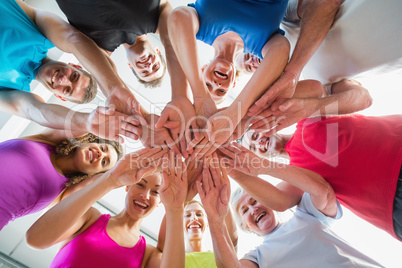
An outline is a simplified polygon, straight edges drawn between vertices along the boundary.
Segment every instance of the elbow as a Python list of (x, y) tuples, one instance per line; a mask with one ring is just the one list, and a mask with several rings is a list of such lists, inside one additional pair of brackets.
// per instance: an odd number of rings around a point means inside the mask
[(31, 247), (31, 248), (38, 249), (45, 249), (50, 246), (48, 246), (44, 245), (40, 238), (42, 236), (35, 234), (37, 233), (30, 230), (32, 229), (29, 229), (26, 234), (25, 236), (27, 245)]
[(180, 27), (180, 25), (188, 25), (189, 22), (190, 24), (192, 20), (191, 18), (191, 14), (190, 9), (189, 11), (187, 7), (176, 7), (171, 13), (168, 18), (168, 24), (167, 22), (168, 27), (169, 37), (172, 38), (171, 34), (177, 32), (178, 27)]

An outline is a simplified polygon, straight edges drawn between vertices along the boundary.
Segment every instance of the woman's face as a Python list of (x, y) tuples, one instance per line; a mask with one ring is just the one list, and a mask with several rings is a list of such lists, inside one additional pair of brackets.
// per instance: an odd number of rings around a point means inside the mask
[(218, 104), (222, 102), (230, 89), (233, 88), (236, 74), (236, 70), (233, 63), (219, 58), (217, 58), (208, 65), (203, 72), (204, 80), (211, 96), (214, 101)]
[(74, 163), (77, 170), (88, 175), (92, 175), (110, 170), (116, 163), (118, 159), (117, 153), (113, 146), (103, 143), (100, 144), (96, 143), (88, 143), (88, 144), (78, 147), (74, 153)]
[(194, 239), (198, 239), (202, 240), (203, 234), (207, 226), (207, 222), (205, 212), (203, 208), (197, 203), (191, 203), (185, 207), (184, 214), (184, 219), (185, 233), (186, 237), (190, 240)]
[(265, 137), (262, 133), (258, 133), (253, 130), (248, 130), (244, 135), (242, 142), (242, 146), (243, 146), (253, 152), (257, 155), (261, 157), (268, 157), (280, 152), (281, 148), (281, 144), (277, 141), (281, 138), (279, 134), (275, 134), (269, 137)]
[(125, 201), (125, 207), (127, 212), (132, 218), (136, 219), (140, 219), (145, 217), (151, 213), (158, 205), (160, 202), (160, 198), (159, 193), (162, 180), (160, 174), (155, 174), (143, 178), (137, 183), (126, 187), (127, 194)]
[(240, 200), (239, 204), (236, 211), (240, 214), (243, 221), (246, 225), (249, 230), (254, 232), (262, 236), (266, 235), (272, 232), (276, 227), (279, 223), (273, 210), (266, 207), (261, 204), (256, 200), (252, 197), (246, 193), (244, 193)]

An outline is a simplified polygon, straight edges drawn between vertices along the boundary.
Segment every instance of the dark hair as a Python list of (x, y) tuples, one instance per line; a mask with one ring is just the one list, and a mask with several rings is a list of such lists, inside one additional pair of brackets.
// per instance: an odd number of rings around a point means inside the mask
[[(119, 142), (103, 139), (93, 134), (89, 133), (85, 135), (77, 138), (67, 139), (58, 144), (55, 149), (57, 156), (63, 155), (67, 156), (75, 152), (77, 148), (83, 145), (90, 143), (99, 143), (97, 144), (103, 143), (111, 145), (116, 151), (118, 160), (123, 157), (124, 153), (123, 148)], [(85, 180), (89, 175), (81, 172), (75, 172), (64, 176), (70, 179), (66, 184), (67, 187), (69, 187), (80, 182)]]
[(132, 71), (135, 76), (140, 84), (143, 84), (145, 87), (150, 88), (155, 88), (160, 86), (162, 82), (166, 72), (166, 63), (164, 57), (160, 54), (158, 53), (159, 56), (161, 60), (161, 65), (163, 68), (163, 72), (161, 76), (161, 77), (149, 82), (147, 82), (141, 79), (135, 71), (134, 68), (131, 68)]
[(80, 104), (88, 103), (94, 99), (97, 94), (97, 83), (93, 76), (94, 75), (92, 75), (86, 71), (81, 69), (82, 73), (90, 79), (89, 85), (88, 86), (82, 99), (83, 100), (77, 101), (71, 101)]

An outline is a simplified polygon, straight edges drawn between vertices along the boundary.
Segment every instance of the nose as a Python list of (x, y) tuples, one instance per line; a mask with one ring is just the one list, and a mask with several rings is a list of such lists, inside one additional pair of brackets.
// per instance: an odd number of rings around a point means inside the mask
[(254, 215), (258, 212), (258, 207), (251, 207), (250, 210), (251, 210), (251, 214)]
[(145, 200), (148, 200), (149, 198), (150, 192), (148, 190), (144, 190), (140, 195), (141, 198)]
[(221, 85), (221, 83), (217, 82), (214, 80), (213, 81), (214, 85), (216, 85), (220, 87)]
[(196, 214), (194, 213), (192, 213), (191, 216), (190, 220), (193, 221), (199, 220), (198, 219), (198, 218)]

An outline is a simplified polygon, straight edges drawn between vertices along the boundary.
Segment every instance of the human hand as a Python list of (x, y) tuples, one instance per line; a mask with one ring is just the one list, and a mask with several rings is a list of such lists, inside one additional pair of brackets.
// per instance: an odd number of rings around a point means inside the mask
[[(156, 129), (160, 129), (164, 127), (168, 129), (173, 139), (178, 145), (180, 149), (182, 155), (186, 158), (189, 156), (186, 148), (187, 146), (187, 141), (191, 142), (191, 137), (192, 129), (198, 129), (195, 118), (196, 118), (193, 104), (186, 98), (184, 97), (175, 99), (168, 103), (162, 112), (160, 117), (155, 126)], [(195, 137), (199, 139), (199, 133), (195, 131)], [(185, 133), (186, 138), (183, 137)]]
[(230, 169), (235, 169), (239, 171), (253, 176), (257, 176), (263, 173), (263, 168), (264, 170), (265, 165), (270, 162), (266, 159), (262, 159), (252, 152), (239, 144), (235, 143), (228, 146), (219, 148), (218, 151), (228, 159), (224, 162), (229, 166)]
[[(154, 114), (149, 114), (147, 117), (147, 125), (142, 127), (142, 134), (140, 138), (141, 143), (146, 147), (151, 147), (160, 146), (163, 148), (167, 147), (174, 151), (176, 154), (180, 154), (179, 148), (176, 141), (173, 140), (169, 133), (168, 129), (164, 127), (160, 128), (159, 129), (155, 128), (155, 122), (157, 122), (160, 117)], [(171, 125), (177, 124), (181, 124), (178, 122), (171, 122)]]
[(166, 209), (171, 208), (179, 208), (183, 207), (184, 201), (187, 195), (187, 173), (185, 167), (185, 165), (182, 161), (182, 156), (178, 154), (174, 154), (174, 152), (170, 150), (169, 154), (164, 156), (163, 160), (162, 169), (163, 179), (160, 192), (160, 198)]
[(198, 193), (196, 185), (196, 181), (201, 181), (202, 177), (203, 164), (203, 160), (197, 160), (191, 157), (190, 157), (186, 159), (187, 173), (188, 183), (188, 187), (186, 201), (191, 201), (196, 195)]
[(161, 160), (164, 155), (168, 153), (168, 149), (163, 149), (159, 147), (151, 148), (147, 148), (125, 155), (108, 173), (116, 186), (116, 187), (120, 187), (126, 185), (131, 185), (136, 183), (141, 180), (142, 177), (147, 176), (155, 172), (161, 163)]
[(121, 143), (125, 142), (123, 138), (118, 135), (121, 135), (137, 140), (142, 132), (140, 122), (136, 117), (129, 115), (124, 114), (117, 112), (112, 108), (108, 108), (99, 106), (99, 107), (92, 111), (89, 115), (85, 123), (87, 132), (92, 133), (100, 137), (105, 138), (111, 140), (116, 140)]
[(215, 150), (228, 141), (234, 131), (237, 124), (234, 119), (229, 116), (227, 112), (229, 110), (225, 110), (217, 113), (212, 116), (208, 119), (207, 124), (204, 130), (207, 137), (202, 140), (197, 144), (197, 142), (195, 139), (189, 144), (188, 149), (190, 153), (196, 157), (196, 159), (201, 159), (202, 157), (211, 155)]
[(261, 121), (257, 122), (250, 127), (252, 129), (267, 129), (270, 130), (262, 134), (267, 137), (271, 136), (277, 132), (296, 123), (301, 120), (310, 116), (314, 113), (316, 105), (316, 100), (312, 99), (304, 99), (293, 98), (289, 99), (279, 99), (271, 106), (270, 111), (272, 111), (271, 122), (269, 120)]
[(112, 108), (115, 108), (116, 111), (129, 115), (135, 115), (142, 125), (146, 125), (146, 122), (141, 113), (140, 109), (140, 105), (136, 98), (131, 90), (126, 87), (121, 86), (115, 87), (111, 93), (107, 98), (106, 105)]
[(274, 84), (270, 86), (266, 92), (255, 102), (255, 104), (250, 107), (247, 116), (254, 116), (261, 113), (264, 110), (268, 109), (276, 99), (287, 98), (291, 98), (293, 95), (301, 73), (286, 71), (286, 67), (284, 72)]
[[(203, 169), (202, 178), (202, 183), (199, 181), (197, 181), (197, 188), (203, 205), (207, 215), (209, 223), (218, 222), (223, 223), (226, 216), (229, 210), (228, 206), (230, 194), (230, 185), (226, 170), (224, 166), (220, 164), (219, 160), (215, 160), (210, 162), (207, 160)], [(214, 159), (218, 159), (214, 153)]]

